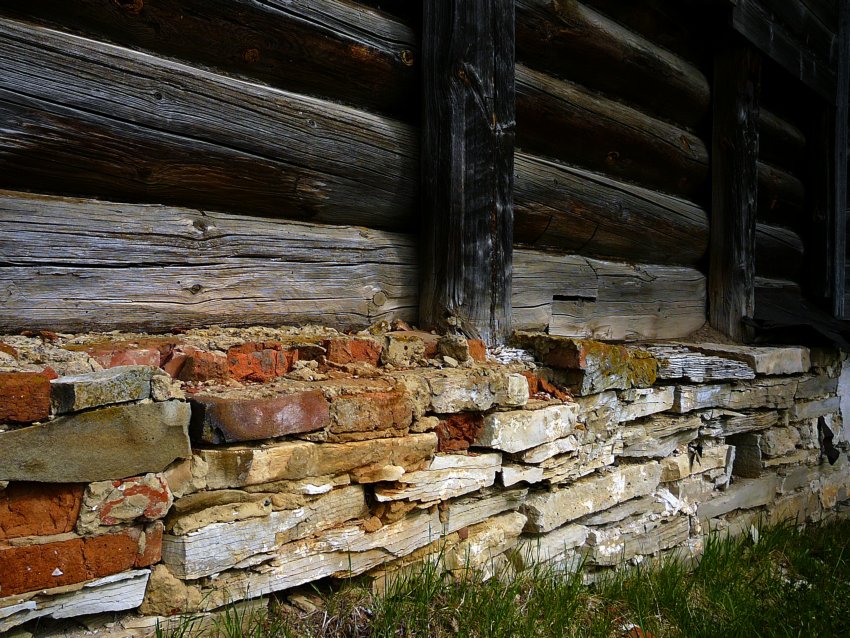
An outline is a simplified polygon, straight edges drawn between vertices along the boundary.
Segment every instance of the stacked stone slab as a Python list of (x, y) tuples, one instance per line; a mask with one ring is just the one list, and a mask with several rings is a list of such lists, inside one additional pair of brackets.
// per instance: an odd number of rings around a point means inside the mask
[[(623, 346), (537, 334), (515, 334), (515, 346), (488, 360), (480, 342), (421, 333), (399, 324), (352, 336), (321, 329), (208, 329), (173, 335), (37, 335), (0, 338), (0, 631), (41, 616), (66, 617), (134, 609), (119, 625), (125, 635), (150, 633), (157, 622), (178, 614), (212, 614), (227, 604), (254, 600), (322, 580), (364, 575), (378, 587), (428, 560), (451, 574), (473, 573), (485, 578), (543, 561), (568, 570), (583, 565), (588, 574), (671, 552), (698, 554), (708, 530), (746, 531), (761, 520), (819, 521), (847, 502), (850, 479), (840, 389), (850, 385), (850, 367), (841, 352), (794, 347), (764, 348), (682, 343)], [(823, 454), (828, 436), (840, 453), (832, 466)]]

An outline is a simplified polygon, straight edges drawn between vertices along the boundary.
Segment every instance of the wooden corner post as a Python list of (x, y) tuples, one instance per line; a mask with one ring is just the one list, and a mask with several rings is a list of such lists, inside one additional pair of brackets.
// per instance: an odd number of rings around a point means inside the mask
[(424, 0), (422, 37), (423, 115), (422, 152), (423, 253), (420, 301), (420, 322), (425, 326), (458, 331), (492, 345), (502, 343), (510, 332), (513, 225), (513, 164), (515, 120), (514, 55), (515, 30), (514, 0)]
[(751, 329), (741, 320), (754, 315), (755, 234), (757, 191), (758, 130), (757, 126), (761, 63), (760, 54), (751, 47), (741, 43), (722, 44), (716, 53), (714, 71), (712, 152), (712, 195), (709, 278), (709, 319), (712, 327), (736, 340), (748, 341), (752, 339)]

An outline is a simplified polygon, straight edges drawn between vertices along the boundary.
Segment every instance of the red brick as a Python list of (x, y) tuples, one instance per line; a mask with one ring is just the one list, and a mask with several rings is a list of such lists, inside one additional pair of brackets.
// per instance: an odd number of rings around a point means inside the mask
[(139, 552), (136, 559), (135, 567), (140, 568), (147, 567), (160, 561), (162, 553), (162, 547), (163, 531), (164, 527), (162, 522), (157, 522), (148, 526), (144, 532), (144, 548), (141, 541), (139, 545)]
[(540, 381), (538, 377), (529, 371), (523, 371), (522, 374), (526, 379), (528, 384), (529, 392), (529, 396), (533, 396), (539, 392), (539, 385)]
[(11, 547), (0, 547), (0, 597), (4, 597), (38, 590), (74, 584), (126, 571), (134, 567), (140, 556), (139, 546), (141, 533), (139, 529), (128, 529), (119, 533), (87, 538), (79, 538), (43, 544)]
[(158, 367), (163, 364), (177, 343), (176, 339), (155, 337), (131, 341), (125, 340), (99, 342), (87, 344), (66, 346), (66, 349), (85, 352), (106, 368), (127, 365), (144, 365)]
[(329, 404), (319, 390), (306, 391), (263, 398), (222, 397), (200, 394), (191, 398), (192, 414), (190, 433), (194, 440), (209, 443), (248, 441), (279, 437), (289, 434), (310, 432), (323, 429), (330, 424)]
[(461, 414), (449, 415), (442, 419), (435, 430), (438, 438), (438, 452), (446, 452), (466, 450), (478, 437), (483, 429), (483, 416), (479, 413), (459, 413)]
[(338, 364), (367, 363), (377, 367), (379, 363), (382, 350), (381, 345), (370, 339), (348, 338), (335, 338), (322, 342), (326, 352), (327, 361)]
[(73, 531), (80, 509), (84, 486), (73, 484), (49, 484), (20, 482), (9, 484), (5, 490), (0, 491), (0, 539), (8, 539), (29, 536), (45, 536), (65, 533)]
[(18, 351), (13, 347), (5, 343), (0, 342), (0, 352), (7, 354), (11, 356), (15, 359), (17, 359), (19, 355)]
[(468, 339), (467, 341), (469, 353), (472, 359), (478, 362), (482, 362), (486, 361), (487, 349), (485, 343), (479, 339)]
[(0, 377), (0, 422), (23, 423), (30, 423), (47, 419), (50, 412), (50, 375), (45, 373), (23, 372), (1, 372)]
[(227, 353), (228, 371), (229, 376), (237, 380), (245, 380), (261, 382), (267, 382), (284, 375), (292, 369), (292, 365), (298, 358), (297, 350), (289, 352), (279, 342), (251, 342), (230, 348)]
[(213, 352), (196, 351), (189, 354), (178, 375), (179, 379), (185, 381), (201, 382), (206, 381), (222, 381), (228, 378), (228, 363), (227, 358), (223, 353)]

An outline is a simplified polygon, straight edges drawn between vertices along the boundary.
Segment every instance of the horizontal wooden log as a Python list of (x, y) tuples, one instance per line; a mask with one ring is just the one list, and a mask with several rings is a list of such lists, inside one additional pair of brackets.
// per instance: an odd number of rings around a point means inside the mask
[(517, 153), (515, 159), (515, 242), (542, 248), (550, 248), (592, 256), (608, 257), (640, 262), (694, 264), (703, 257), (708, 243), (708, 217), (704, 210), (692, 203), (576, 168), (570, 167), (522, 153)]
[(698, 124), (707, 113), (710, 91), (707, 79), (697, 68), (642, 36), (629, 30), (594, 10), (574, 1), (548, 0), (517, 0), (517, 57), (531, 66), (626, 100), (672, 121), (688, 125)]
[(804, 160), (806, 141), (805, 136), (801, 130), (793, 124), (770, 111), (761, 107), (758, 118), (759, 136), (759, 155), (763, 160), (792, 171), (798, 168)]
[(755, 271), (757, 276), (780, 279), (799, 280), (802, 273), (804, 254), (804, 244), (799, 235), (789, 229), (765, 224), (756, 223)]
[(46, 0), (35, 3), (22, 0), (7, 0), (0, 12), (62, 29), (73, 30), (93, 38), (205, 65), (258, 80), (291, 91), (317, 95), (368, 108), (416, 116), (411, 101), (416, 92), (415, 67), (415, 37), (410, 28), (386, 15), (356, 4), (334, 0), (158, 0), (144, 2), (105, 2), (101, 0)]
[(516, 68), (518, 146), (530, 152), (551, 157), (667, 192), (685, 196), (693, 195), (704, 187), (708, 171), (708, 153), (705, 145), (696, 135), (615, 101), (591, 93), (579, 85), (556, 79), (518, 64)]
[(830, 27), (838, 24), (838, 5), (841, 0), (801, 0), (802, 4), (809, 8), (824, 24)]
[(680, 0), (673, 2), (666, 0), (585, 0), (586, 4), (632, 30), (682, 57), (695, 62), (708, 62), (710, 56), (708, 32), (705, 27), (707, 16), (706, 5), (699, 0)]
[(758, 206), (757, 213), (759, 220), (789, 225), (797, 227), (805, 223), (805, 189), (802, 181), (790, 173), (768, 163), (759, 161), (757, 165), (758, 173)]
[(632, 340), (683, 337), (702, 327), (706, 318), (706, 278), (696, 269), (665, 266), (639, 266), (584, 258), (576, 255), (562, 255), (521, 249), (514, 252), (514, 325), (516, 329), (547, 330), (552, 334), (599, 339)]
[(798, 79), (826, 100), (833, 101), (836, 91), (836, 76), (829, 60), (818, 55), (797, 38), (788, 28), (777, 22), (761, 3), (761, 0), (738, 0), (733, 11), (732, 26), (766, 55), (775, 61), (794, 77)]
[[(127, 161), (134, 143), (141, 143), (142, 160), (158, 165), (150, 151), (166, 145), (179, 148), (183, 158), (202, 147), (213, 148), (213, 175), (226, 168), (219, 160), (231, 155), (240, 157), (236, 167), (249, 165), (248, 157), (255, 157), (260, 177), (270, 178), (276, 173), (280, 182), (259, 197), (282, 193), (277, 210), (293, 209), (297, 217), (313, 211), (312, 218), (388, 227), (390, 220), (412, 214), (416, 207), (418, 186), (417, 138), (414, 130), (395, 121), (338, 105), (222, 76), (130, 50), (2, 18), (0, 22), (0, 102), (15, 115), (11, 127), (0, 130), (2, 136), (0, 184), (24, 186), (26, 170), (7, 178), (6, 169), (18, 163), (34, 163), (34, 155), (41, 154), (57, 173), (73, 172), (76, 168), (59, 166), (45, 154), (45, 145), (55, 149), (70, 137), (78, 147), (67, 151), (81, 167), (92, 160), (102, 166), (116, 150)], [(217, 189), (216, 182), (197, 177), (188, 166), (191, 187)], [(158, 177), (138, 171), (151, 190), (159, 187)], [(33, 109), (51, 114), (30, 123)], [(80, 131), (74, 129), (75, 117), (81, 121)], [(130, 139), (130, 149), (123, 147), (125, 137)], [(145, 148), (145, 140), (153, 141), (153, 148)]]
[(160, 206), (127, 204), (21, 194), (4, 191), (0, 192), (0, 292), (0, 332), (33, 329), (76, 331), (125, 329), (158, 331), (208, 324), (237, 325), (316, 322), (342, 328), (363, 327), (382, 318), (400, 317), (414, 322), (417, 311), (416, 247), (411, 237), (357, 228), (312, 225)]

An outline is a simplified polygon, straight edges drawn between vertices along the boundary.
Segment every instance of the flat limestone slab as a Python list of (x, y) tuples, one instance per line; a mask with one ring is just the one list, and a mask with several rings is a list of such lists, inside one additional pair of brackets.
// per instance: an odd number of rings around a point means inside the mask
[(736, 481), (722, 494), (700, 504), (697, 511), (699, 519), (704, 522), (735, 510), (742, 509), (749, 509), (770, 503), (776, 496), (779, 483), (778, 476), (773, 475), (762, 478), (756, 479), (740, 479)]
[(164, 471), (175, 459), (192, 457), (187, 431), (190, 415), (189, 405), (178, 400), (158, 403), (131, 404), (109, 407), (58, 418), (42, 424), (0, 433), (0, 481), (26, 481), (64, 483), (89, 483)]
[(656, 461), (644, 464), (623, 466), (609, 473), (584, 479), (562, 488), (558, 488), (543, 492), (536, 492), (529, 496), (520, 511), (528, 517), (527, 531), (538, 532), (548, 532), (566, 523), (584, 516), (607, 509), (627, 500), (650, 493), (659, 485), (661, 474), (661, 467)]
[(151, 570), (135, 570), (87, 582), (81, 585), (45, 590), (21, 596), (0, 599), (0, 632), (4, 632), (16, 626), (35, 619), (48, 617), (58, 619), (99, 613), (121, 611), (136, 608), (142, 603)]
[(199, 449), (194, 452), (207, 465), (205, 478), (208, 489), (234, 488), (283, 480), (298, 480), (320, 476), (341, 474), (360, 468), (373, 466), (380, 468), (391, 466), (410, 470), (417, 469), (435, 455), (437, 447), (437, 436), (431, 432), (403, 437), (337, 444), (290, 441), (257, 446), (238, 446), (216, 449)]
[[(538, 563), (561, 564), (565, 563), (572, 564), (569, 560), (573, 551), (586, 543), (589, 530), (585, 525), (569, 524), (544, 534), (530, 534), (522, 537), (518, 547), (518, 556), (522, 563), (523, 567), (530, 567)], [(577, 567), (579, 562), (577, 559), (573, 564)]]
[(61, 414), (114, 404), (143, 400), (150, 397), (151, 384), (154, 368), (147, 366), (120, 366), (80, 375), (60, 377), (51, 381), (51, 397), (52, 411), (56, 414)]
[(523, 410), (493, 413), (484, 417), (483, 428), (474, 445), (514, 453), (530, 449), (565, 437), (572, 433), (576, 425), (578, 413), (578, 404), (571, 403), (562, 405), (556, 405), (534, 410)]
[(751, 379), (756, 376), (755, 371), (745, 362), (733, 358), (702, 354), (683, 346), (651, 346), (646, 348), (659, 362), (658, 379), (680, 379), (696, 383)]
[(183, 536), (167, 534), (163, 537), (163, 561), (176, 576), (185, 579), (196, 579), (229, 569), (253, 556), (273, 551), (285, 543), (305, 537), (327, 528), (364, 515), (367, 511), (364, 491), (361, 486), (350, 486), (334, 490), (298, 509), (271, 512), (268, 516), (224, 523), (214, 523)]
[(500, 453), (490, 453), (475, 455), (440, 455), (435, 457), (426, 469), (403, 474), (393, 486), (379, 486), (375, 488), (375, 498), (380, 502), (407, 500), (430, 502), (445, 500), (466, 494), (494, 484), (496, 475), (501, 468), (502, 457)]
[(739, 345), (702, 343), (698, 344), (682, 344), (689, 348), (705, 354), (723, 357), (744, 362), (751, 367), (755, 373), (766, 375), (787, 375), (808, 372), (811, 366), (810, 354), (808, 348), (798, 346), (776, 347), (751, 347)]

